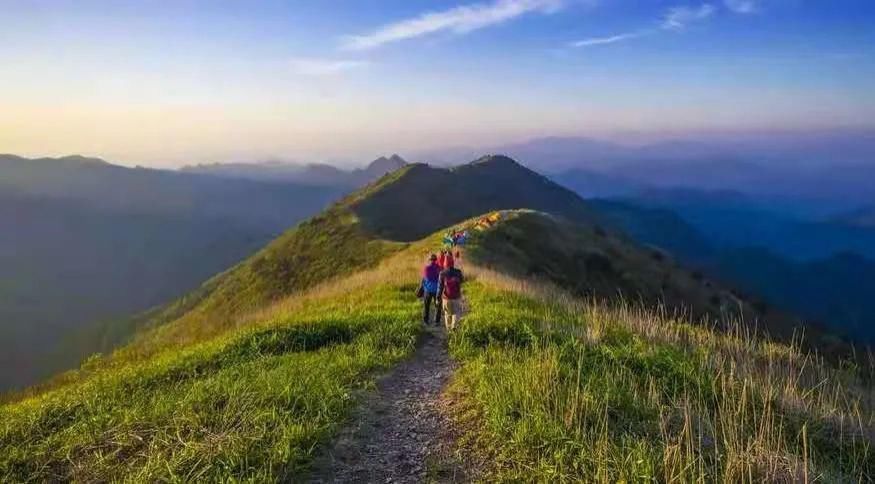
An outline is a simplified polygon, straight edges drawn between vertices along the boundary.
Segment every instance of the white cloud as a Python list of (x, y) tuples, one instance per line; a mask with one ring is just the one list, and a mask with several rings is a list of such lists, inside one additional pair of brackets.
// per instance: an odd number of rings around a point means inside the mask
[(748, 14), (757, 12), (759, 6), (757, 0), (724, 0), (725, 7), (733, 12), (743, 14)]
[(343, 40), (342, 47), (347, 50), (363, 50), (375, 48), (386, 44), (441, 32), (466, 33), (489, 26), (499, 24), (529, 13), (552, 13), (562, 8), (566, 0), (496, 0), (490, 3), (480, 3), (460, 6), (443, 11), (425, 13), (419, 16), (386, 25), (369, 34), (348, 37)]
[(368, 64), (366, 61), (325, 59), (315, 58), (295, 58), (290, 60), (290, 64), (295, 73), (307, 76), (319, 77), (337, 75), (347, 71), (366, 66)]
[(677, 31), (685, 29), (689, 24), (706, 19), (712, 16), (716, 10), (714, 6), (706, 3), (698, 7), (680, 6), (669, 9), (663, 18), (661, 27), (666, 30), (673, 30)]
[(633, 39), (646, 35), (649, 32), (643, 31), (639, 32), (633, 32), (627, 33), (604, 37), (597, 37), (589, 38), (573, 42), (569, 45), (572, 47), (581, 48), (594, 46), (611, 44)]

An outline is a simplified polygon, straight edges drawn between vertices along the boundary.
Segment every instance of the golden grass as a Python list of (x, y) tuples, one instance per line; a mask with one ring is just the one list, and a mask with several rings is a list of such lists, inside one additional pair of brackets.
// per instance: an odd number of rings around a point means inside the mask
[[(693, 362), (689, 377), (705, 382), (705, 389), (687, 388), (667, 401), (658, 377), (638, 374), (626, 366), (606, 367), (616, 385), (634, 395), (634, 408), (656, 410), (658, 435), (647, 438), (645, 453), (658, 453), (658, 466), (644, 473), (664, 481), (795, 482), (822, 480), (863, 480), (873, 477), (871, 445), (875, 429), (872, 386), (853, 368), (833, 366), (798, 343), (784, 344), (769, 340), (739, 321), (720, 331), (710, 321), (695, 323), (618, 299), (614, 301), (582, 300), (551, 284), (517, 278), (468, 264), (466, 270), (488, 291), (496, 290), (538, 301), (536, 332), (570, 340), (592, 348), (610, 346), (618, 329), (632, 333), (644, 342), (641, 352), (661, 347), (679, 350), (678, 363)], [(635, 450), (620, 445), (609, 427), (617, 425), (617, 409), (607, 404), (598, 409), (599, 399), (586, 395), (586, 382), (561, 382), (560, 374), (587, 374), (586, 368), (568, 368), (559, 346), (543, 342), (524, 356), (517, 352), (497, 353), (489, 350), (466, 363), (479, 370), (465, 371), (457, 384), (463, 393), (481, 392), (480, 410), (487, 413), (500, 411), (499, 396), (484, 397), (491, 385), (477, 379), (504, 378), (515, 382), (492, 383), (508, 391), (518, 392), (523, 401), (537, 397), (532, 413), (547, 421), (557, 419), (573, 442), (551, 449), (556, 453), (566, 452), (576, 438), (590, 443), (588, 460), (601, 481), (629, 478), (616, 467), (635, 454)], [(550, 463), (534, 449), (511, 449), (496, 440), (495, 445), (518, 462), (504, 462), (494, 477), (528, 479), (549, 467), (558, 476), (574, 477), (576, 471), (562, 467), (572, 462), (587, 467), (567, 456)], [(532, 417), (528, 431), (538, 433), (533, 427), (548, 425)], [(575, 432), (585, 428), (597, 435), (583, 436)], [(496, 365), (491, 376), (482, 366)], [(474, 313), (488, 309), (473, 305)], [(538, 363), (527, 367), (528, 357)], [(497, 432), (503, 440), (509, 435)], [(511, 400), (504, 405), (519, 405)]]

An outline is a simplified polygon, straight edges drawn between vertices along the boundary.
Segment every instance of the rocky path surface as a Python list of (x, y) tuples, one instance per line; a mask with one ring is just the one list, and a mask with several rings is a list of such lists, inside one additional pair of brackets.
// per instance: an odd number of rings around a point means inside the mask
[(455, 366), (448, 355), (445, 335), (441, 329), (429, 327), (424, 333), (414, 356), (378, 381), (376, 390), (368, 395), (350, 424), (340, 434), (329, 448), (316, 460), (310, 483), (346, 482), (395, 483), (446, 482), (464, 482), (471, 479), (462, 472), (463, 466), (455, 454), (455, 429), (446, 409), (448, 404), (441, 396)]

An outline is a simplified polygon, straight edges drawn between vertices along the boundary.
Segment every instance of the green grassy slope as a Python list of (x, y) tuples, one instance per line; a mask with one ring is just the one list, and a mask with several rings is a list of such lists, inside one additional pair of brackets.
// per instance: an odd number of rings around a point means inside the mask
[(140, 351), (150, 352), (152, 347), (197, 341), (233, 327), (239, 316), (285, 296), (304, 290), (329, 279), (345, 276), (378, 263), (389, 255), (403, 248), (404, 244), (394, 243), (373, 238), (363, 231), (355, 216), (338, 206), (299, 225), (281, 236), (250, 258), (207, 284), (209, 290), (196, 305), (178, 319), (160, 326), (136, 339), (130, 347)]

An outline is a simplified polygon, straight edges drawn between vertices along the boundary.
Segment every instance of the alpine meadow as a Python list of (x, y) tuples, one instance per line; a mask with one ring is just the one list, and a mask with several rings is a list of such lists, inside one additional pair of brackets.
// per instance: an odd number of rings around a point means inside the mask
[(5, 25), (0, 37), (0, 208), (0, 483), (680, 483), (875, 483), (875, 89), (875, 5), (857, 1), (699, 0), (438, 0), (201, 2), (0, 2)]

